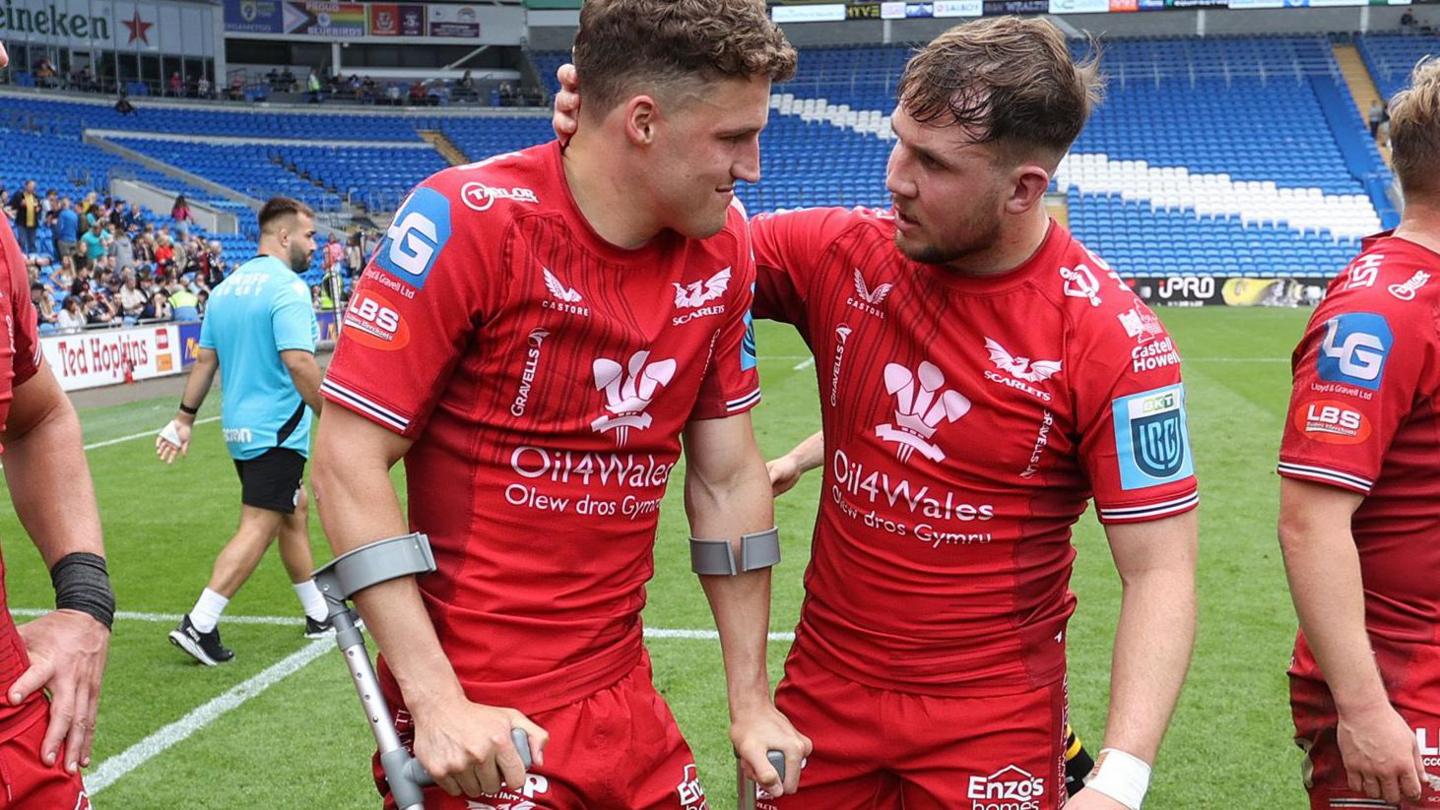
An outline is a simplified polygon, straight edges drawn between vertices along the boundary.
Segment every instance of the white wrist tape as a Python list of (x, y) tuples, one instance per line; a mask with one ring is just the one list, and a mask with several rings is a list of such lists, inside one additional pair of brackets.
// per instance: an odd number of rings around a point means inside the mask
[(159, 433), (159, 437), (168, 443), (178, 448), (181, 444), (181, 440), (178, 431), (176, 422), (172, 419)]
[(1107, 748), (1100, 751), (1094, 768), (1086, 781), (1086, 788), (1103, 794), (1125, 806), (1129, 810), (1140, 810), (1150, 781), (1151, 766), (1139, 758), (1118, 749)]

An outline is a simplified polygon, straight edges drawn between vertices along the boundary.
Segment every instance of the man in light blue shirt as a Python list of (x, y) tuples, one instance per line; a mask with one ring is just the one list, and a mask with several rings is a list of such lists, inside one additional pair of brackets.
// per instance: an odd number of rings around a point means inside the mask
[(157, 438), (157, 455), (168, 464), (187, 452), (195, 417), (218, 371), (223, 367), (221, 428), (242, 483), (242, 514), (239, 529), (217, 558), (207, 587), (169, 639), (203, 664), (213, 666), (233, 658), (234, 653), (221, 644), (217, 625), (224, 608), (253, 571), (273, 539), (279, 538), (281, 556), (306, 614), (306, 637), (317, 638), (329, 631), (324, 600), (311, 578), (313, 564), (308, 531), (308, 504), (302, 481), (309, 445), (311, 417), (321, 411), (320, 374), (314, 355), (319, 332), (307, 286), (296, 275), (307, 270), (316, 247), (313, 212), (301, 202), (275, 196), (259, 212), (259, 254), (239, 268), (213, 290), (201, 332), (199, 351), (177, 414)]

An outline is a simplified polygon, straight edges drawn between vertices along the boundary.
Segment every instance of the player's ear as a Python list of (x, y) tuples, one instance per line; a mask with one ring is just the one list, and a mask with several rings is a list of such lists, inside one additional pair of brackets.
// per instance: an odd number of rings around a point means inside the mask
[(625, 106), (625, 132), (628, 140), (635, 146), (648, 146), (654, 142), (655, 136), (654, 126), (658, 117), (654, 99), (648, 95), (639, 95), (630, 99)]
[(1043, 204), (1043, 198), (1048, 189), (1050, 181), (1049, 173), (1042, 167), (1034, 163), (1024, 162), (1014, 168), (1010, 174), (1010, 193), (1005, 205), (1007, 213), (1019, 215), (1027, 212), (1037, 205)]

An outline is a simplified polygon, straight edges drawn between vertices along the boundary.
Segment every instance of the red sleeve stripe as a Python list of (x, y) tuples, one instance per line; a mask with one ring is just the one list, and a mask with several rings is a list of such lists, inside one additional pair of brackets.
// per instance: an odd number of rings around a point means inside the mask
[(1399, 806), (1379, 800), (1365, 799), (1355, 799), (1338, 798), (1329, 800), (1329, 808), (1375, 808), (1378, 810), (1398, 810)]
[(1283, 462), (1277, 465), (1278, 473), (1287, 477), (1298, 478), (1330, 484), (1368, 494), (1373, 486), (1373, 481), (1348, 473), (1315, 466)]
[(373, 402), (357, 393), (353, 392), (326, 378), (321, 384), (321, 391), (333, 399), (397, 431), (402, 433), (408, 428), (410, 420)]
[(34, 366), (38, 369), (42, 364), (44, 359), (43, 344), (37, 343), (34, 359)]
[(1193, 490), (1184, 496), (1158, 503), (1132, 507), (1109, 508), (1097, 507), (1098, 516), (1105, 522), (1133, 522), (1154, 520), (1179, 514), (1194, 508), (1199, 502), (1199, 493)]
[(727, 401), (726, 406), (727, 412), (734, 413), (745, 409), (759, 402), (761, 398), (761, 392), (758, 387), (750, 393), (740, 398)]

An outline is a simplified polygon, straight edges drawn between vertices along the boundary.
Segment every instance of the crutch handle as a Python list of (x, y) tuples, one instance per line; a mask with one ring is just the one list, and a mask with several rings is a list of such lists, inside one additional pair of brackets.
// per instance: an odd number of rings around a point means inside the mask
[[(738, 809), (743, 810), (754, 810), (755, 806), (757, 789), (756, 784), (745, 775), (743, 762), (739, 761), (737, 753), (737, 775)], [(771, 749), (766, 754), (767, 760), (776, 770), (780, 780), (784, 781), (786, 774), (786, 764), (783, 752)]]
[[(419, 787), (424, 787), (434, 785), (435, 781), (416, 758), (411, 757), (401, 770), (401, 775)], [(530, 770), (533, 764), (529, 744), (529, 738), (527, 732), (520, 728), (511, 728), (511, 740), (517, 750), (526, 771)]]

